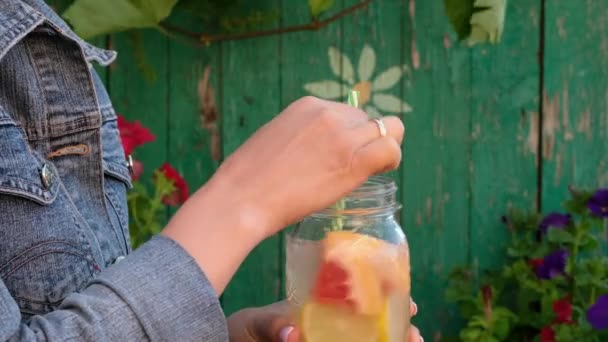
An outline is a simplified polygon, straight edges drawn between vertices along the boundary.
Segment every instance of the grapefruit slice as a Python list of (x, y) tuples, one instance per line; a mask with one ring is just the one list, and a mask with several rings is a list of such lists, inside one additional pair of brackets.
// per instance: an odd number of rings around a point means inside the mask
[(388, 294), (398, 289), (409, 292), (409, 266), (406, 259), (401, 258), (400, 246), (393, 245), (369, 236), (347, 231), (329, 232), (323, 242), (322, 261), (319, 268), (312, 293), (313, 298), (320, 303), (339, 305), (353, 309), (357, 313), (369, 315), (376, 315), (381, 313)]
[(351, 262), (345, 264), (334, 261), (326, 261), (321, 264), (313, 290), (313, 297), (317, 302), (336, 305), (340, 305), (351, 309), (358, 313), (372, 315), (380, 313), (385, 298), (382, 293), (381, 284), (379, 280), (374, 273), (370, 266), (364, 263)]

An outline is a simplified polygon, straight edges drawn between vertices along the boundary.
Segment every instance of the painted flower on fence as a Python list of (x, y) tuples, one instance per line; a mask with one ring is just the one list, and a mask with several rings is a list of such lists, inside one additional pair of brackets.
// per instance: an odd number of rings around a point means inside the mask
[(356, 74), (350, 58), (334, 47), (330, 47), (328, 51), (330, 65), (334, 75), (339, 80), (323, 80), (305, 84), (304, 89), (312, 95), (330, 100), (340, 99), (347, 94), (351, 88), (360, 92), (359, 105), (372, 117), (380, 117), (382, 112), (395, 114), (405, 112), (410, 112), (412, 109), (410, 105), (393, 95), (385, 93), (398, 85), (402, 77), (409, 69), (404, 65), (398, 65), (391, 67), (374, 77), (376, 62), (376, 53), (369, 45), (365, 45), (360, 56)]

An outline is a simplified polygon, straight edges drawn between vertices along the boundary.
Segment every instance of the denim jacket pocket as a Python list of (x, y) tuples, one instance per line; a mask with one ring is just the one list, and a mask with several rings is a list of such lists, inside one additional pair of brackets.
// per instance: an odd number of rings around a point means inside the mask
[(127, 189), (131, 187), (131, 179), (129, 170), (126, 165), (115, 161), (108, 161), (104, 160), (103, 166), (104, 172), (104, 190), (110, 216), (115, 226), (119, 227), (124, 238), (124, 242), (127, 253), (131, 253), (131, 244), (128, 224), (129, 216), (127, 202)]
[(102, 113), (103, 121), (101, 131), (102, 141), (104, 180), (104, 190), (110, 216), (115, 226), (119, 227), (124, 238), (125, 249), (127, 253), (131, 253), (131, 244), (128, 223), (129, 225), (129, 217), (127, 201), (127, 192), (132, 186), (132, 181), (131, 172), (127, 164), (119, 134), (116, 115), (111, 107), (102, 107)]
[(25, 318), (30, 315), (47, 313), (56, 308), (69, 293), (75, 292), (83, 288), (99, 269), (94, 257), (91, 236), (87, 234), (82, 221), (74, 209), (74, 205), (65, 190), (52, 163), (48, 163), (29, 148), (22, 129), (3, 114), (0, 107), (0, 184), (0, 238), (3, 247), (0, 251), (0, 277), (18, 304)]

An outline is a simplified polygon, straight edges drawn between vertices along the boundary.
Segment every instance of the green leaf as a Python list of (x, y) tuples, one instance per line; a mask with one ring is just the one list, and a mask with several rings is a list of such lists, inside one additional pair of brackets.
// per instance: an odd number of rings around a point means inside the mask
[(482, 43), (489, 42), (494, 44), (500, 42), (503, 31), (507, 0), (476, 0), (474, 4), (476, 12), (472, 15), (470, 23), (471, 25), (471, 33), (468, 39), (469, 45), (474, 45), (478, 43)]
[(308, 0), (308, 2), (311, 14), (314, 18), (316, 18), (331, 8), (334, 4), (334, 0)]
[(551, 242), (561, 244), (569, 244), (573, 242), (574, 242), (574, 236), (569, 232), (565, 229), (554, 228), (552, 229), (548, 229), (547, 234), (547, 239)]
[(136, 28), (154, 27), (169, 15), (178, 0), (106, 0), (102, 1), (94, 0), (77, 0), (64, 12), (63, 16), (73, 27), (74, 31), (84, 39), (88, 39), (98, 35), (106, 34)]
[(478, 341), (482, 333), (482, 331), (478, 329), (472, 328), (468, 328), (461, 331), (460, 335), (461, 339), (466, 342), (467, 341)]
[(469, 36), (471, 32), (471, 28), (470, 21), (472, 16), (474, 12), (473, 5), (473, 0), (444, 0), (445, 10), (450, 22), (452, 25), (460, 40), (464, 40)]
[(492, 317), (493, 325), (493, 335), (497, 337), (500, 340), (504, 340), (510, 333), (513, 324), (517, 321), (518, 317), (514, 313), (508, 309), (503, 307), (496, 307), (493, 312), (493, 319)]
[(564, 207), (568, 212), (580, 215), (588, 214), (587, 204), (588, 200), (592, 197), (593, 193), (588, 191), (576, 189), (571, 191), (572, 197), (564, 203)]
[(581, 252), (588, 252), (593, 251), (599, 248), (600, 245), (598, 239), (594, 236), (589, 234), (584, 236), (584, 239), (579, 248), (580, 253)]
[(504, 24), (507, 0), (444, 0), (445, 11), (452, 25), (460, 40), (467, 40), (470, 45), (474, 45), (478, 43), (497, 43), (501, 40)]

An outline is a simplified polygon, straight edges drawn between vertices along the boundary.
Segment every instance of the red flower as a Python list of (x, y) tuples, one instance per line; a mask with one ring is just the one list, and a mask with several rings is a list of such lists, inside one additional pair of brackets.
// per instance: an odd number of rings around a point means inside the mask
[(118, 127), (123, 147), (126, 155), (130, 155), (135, 148), (148, 142), (151, 142), (155, 140), (155, 136), (151, 134), (151, 133), (147, 128), (143, 127), (139, 121), (132, 122), (128, 122), (122, 115), (118, 115)]
[(572, 307), (569, 296), (562, 299), (558, 300), (553, 303), (553, 310), (556, 315), (556, 323), (572, 323)]
[(189, 189), (187, 183), (179, 173), (179, 172), (167, 163), (166, 163), (161, 166), (160, 170), (168, 180), (172, 181), (175, 188), (175, 191), (171, 194), (163, 198), (163, 202), (167, 205), (173, 206), (177, 206), (183, 203), (188, 199), (189, 195)]
[(544, 264), (544, 260), (542, 258), (540, 259), (533, 259), (529, 260), (529, 264), (535, 269), (543, 265)]
[(555, 333), (551, 326), (546, 326), (542, 328), (540, 335), (540, 341), (543, 342), (555, 342)]

